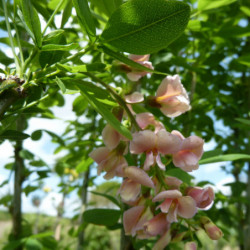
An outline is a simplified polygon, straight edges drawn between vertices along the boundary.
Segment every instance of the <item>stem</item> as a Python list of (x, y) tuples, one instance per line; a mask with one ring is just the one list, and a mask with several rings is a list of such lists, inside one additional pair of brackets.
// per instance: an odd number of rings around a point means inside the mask
[(42, 33), (42, 35), (43, 37), (48, 27), (52, 21), (53, 21), (54, 17), (63, 3), (64, 1), (65, 0), (61, 0), (54, 11), (47, 23)]
[[(26, 60), (23, 67), (23, 72), (25, 72), (27, 68), (38, 52), (38, 48), (36, 47), (35, 46), (30, 55)], [(27, 84), (27, 82), (23, 85), (23, 86)]]
[[(15, 163), (15, 167), (14, 172), (15, 170), (14, 185), (13, 208), (13, 235), (15, 240), (21, 239), (22, 235), (22, 214), (21, 207), (22, 203), (21, 199), (22, 191), (22, 184), (24, 180), (24, 171), (25, 167), (24, 165), (24, 161), (22, 157), (20, 157), (20, 152), (23, 148), (22, 145), (22, 141), (16, 141), (15, 150), (14, 149)], [(17, 120), (17, 130), (19, 131), (23, 131), (25, 121), (23, 116), (21, 115)], [(17, 250), (21, 250), (23, 246), (18, 246), (20, 247), (14, 248)]]
[(137, 123), (133, 115), (127, 106), (127, 105), (123, 99), (107, 84), (104, 82), (99, 78), (88, 72), (83, 72), (84, 74), (88, 76), (93, 80), (100, 83), (103, 86), (110, 92), (117, 101), (119, 104), (119, 105), (123, 107), (131, 121), (134, 125), (136, 130), (138, 131), (142, 130), (141, 129)]
[[(90, 173), (90, 166), (86, 172), (85, 172), (83, 180), (82, 190), (81, 194), (82, 206), (82, 210), (85, 210), (87, 206), (87, 197), (89, 181)], [(80, 250), (83, 249), (84, 241), (84, 228), (79, 232), (78, 237), (78, 248), (76, 249)], [(80, 225), (82, 225), (84, 224), (84, 220), (82, 215), (83, 213), (83, 211), (81, 211), (80, 218)]]
[(7, 29), (10, 42), (11, 47), (15, 62), (18, 75), (21, 72), (19, 72), (20, 70), (20, 61), (15, 52), (15, 48), (14, 43), (12, 37), (10, 24), (8, 18), (8, 14), (6, 5), (5, 0), (2, 0), (5, 17), (5, 20)]
[(156, 176), (161, 185), (162, 186), (166, 189), (168, 189), (168, 186), (165, 182), (163, 174), (161, 169), (157, 166), (155, 166), (156, 172)]

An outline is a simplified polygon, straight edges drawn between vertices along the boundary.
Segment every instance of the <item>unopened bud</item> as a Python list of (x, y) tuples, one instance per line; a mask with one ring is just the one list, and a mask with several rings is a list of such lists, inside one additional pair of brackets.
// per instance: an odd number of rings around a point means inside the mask
[(205, 223), (204, 228), (205, 230), (210, 239), (215, 240), (216, 240), (220, 239), (223, 235), (222, 231), (212, 222), (210, 222), (206, 224)]
[(172, 238), (171, 242), (178, 242), (182, 241), (187, 232), (184, 232), (180, 233), (176, 235)]
[(184, 250), (197, 250), (197, 246), (195, 242), (187, 242), (184, 247)]

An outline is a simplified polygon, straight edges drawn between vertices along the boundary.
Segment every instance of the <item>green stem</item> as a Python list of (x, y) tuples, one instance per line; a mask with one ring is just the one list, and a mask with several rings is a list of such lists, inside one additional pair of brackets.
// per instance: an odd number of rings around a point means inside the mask
[(120, 97), (109, 85), (104, 82), (99, 78), (95, 76), (92, 73), (86, 72), (83, 73), (88, 76), (93, 80), (100, 83), (103, 86), (110, 92), (117, 101), (119, 104), (119, 105), (123, 107), (131, 121), (137, 131), (140, 131), (141, 129), (137, 123), (133, 115), (127, 106), (127, 105), (123, 99), (123, 98)]
[(8, 14), (5, 0), (2, 0), (5, 17), (5, 20), (7, 29), (10, 42), (11, 47), (15, 62), (17, 71), (17, 74), (19, 74), (20, 68), (20, 60), (17, 56), (15, 52), (15, 48), (14, 43), (12, 37), (10, 24), (8, 18)]
[[(23, 71), (24, 73), (27, 69), (29, 65), (32, 61), (38, 52), (38, 48), (36, 47), (35, 46), (30, 55), (26, 60), (23, 67)], [(24, 88), (24, 85), (28, 84), (26, 82), (23, 86)]]
[(54, 11), (47, 23), (42, 33), (42, 35), (43, 37), (48, 27), (51, 23), (53, 21), (54, 17), (60, 8), (64, 1), (65, 0), (61, 0)]
[(158, 166), (155, 166), (156, 172), (156, 176), (161, 185), (166, 189), (169, 189), (168, 185), (165, 183), (163, 172)]
[(21, 67), (20, 78), (24, 77), (23, 76), (23, 70), (22, 68), (24, 64), (24, 58), (21, 44), (19, 35), (18, 30), (16, 25), (15, 20), (12, 19), (12, 23), (13, 22), (16, 33), (17, 43), (18, 43), (19, 51), (21, 59)]

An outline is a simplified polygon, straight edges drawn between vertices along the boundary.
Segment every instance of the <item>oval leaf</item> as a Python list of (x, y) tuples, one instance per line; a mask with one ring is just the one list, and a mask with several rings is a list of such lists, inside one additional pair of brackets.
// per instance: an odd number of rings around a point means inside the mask
[(96, 33), (95, 22), (94, 24), (94, 19), (90, 11), (87, 0), (73, 0), (73, 4), (75, 8), (79, 22), (81, 26), (87, 33), (91, 41), (95, 37)]
[(112, 15), (108, 22), (106, 27), (101, 36), (103, 42), (108, 44), (119, 50), (135, 54), (146, 54), (154, 52), (166, 47), (168, 45), (181, 35), (188, 23), (190, 12), (190, 6), (184, 3), (177, 1), (153, 0), (131, 0), (120, 6)]
[(5, 139), (17, 141), (18, 140), (23, 140), (29, 138), (27, 137), (31, 137), (29, 135), (15, 130), (7, 130), (3, 132), (0, 136), (0, 140), (5, 140)]
[(90, 209), (92, 210), (88, 210), (83, 213), (83, 218), (85, 222), (100, 225), (111, 226), (116, 224), (118, 221), (120, 217), (121, 213), (119, 210), (111, 209)]
[(71, 44), (64, 45), (56, 44), (49, 44), (42, 46), (41, 50), (44, 51), (53, 51), (58, 50), (63, 51), (67, 51), (75, 49), (80, 46), (78, 45), (80, 44), (75, 43), (71, 43)]

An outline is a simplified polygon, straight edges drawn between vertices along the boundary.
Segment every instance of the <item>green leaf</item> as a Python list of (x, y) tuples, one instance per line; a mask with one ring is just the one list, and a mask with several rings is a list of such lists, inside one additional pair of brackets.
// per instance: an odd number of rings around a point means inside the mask
[(242, 6), (241, 5), (240, 10), (248, 16), (250, 17), (250, 8), (246, 6)]
[(13, 59), (8, 57), (4, 52), (3, 53), (1, 49), (0, 51), (0, 62), (5, 65), (7, 66), (8, 65), (12, 63), (13, 63)]
[(6, 130), (1, 134), (0, 135), (0, 140), (15, 140), (13, 141), (23, 140), (28, 139), (26, 138), (31, 137), (29, 135), (15, 130)]
[(41, 243), (36, 239), (32, 238), (28, 238), (26, 242), (25, 241), (25, 246), (26, 250), (40, 250), (44, 249)]
[(79, 173), (81, 173), (87, 171), (88, 167), (93, 163), (93, 159), (89, 157), (88, 159), (85, 159), (80, 162), (76, 167), (76, 171)]
[(200, 166), (202, 164), (214, 163), (217, 162), (230, 161), (241, 160), (245, 160), (249, 161), (250, 159), (250, 155), (244, 154), (229, 154), (225, 155), (220, 155), (204, 159), (201, 159), (199, 162)]
[(112, 196), (104, 193), (94, 192), (96, 191), (91, 191), (91, 193), (95, 194), (93, 195), (98, 195), (106, 198), (112, 202), (119, 207), (120, 207), (119, 201)]
[(71, 72), (71, 73), (88, 72), (99, 71), (104, 71), (106, 65), (102, 63), (97, 63), (87, 64), (83, 65), (71, 66), (64, 64), (59, 64), (59, 63), (55, 66), (57, 66), (57, 68), (63, 71)]
[(18, 87), (18, 85), (16, 81), (14, 80), (6, 80), (2, 82), (0, 86), (0, 92), (1, 94), (4, 90), (15, 87)]
[(120, 210), (108, 209), (90, 209), (92, 210), (88, 210), (83, 213), (83, 218), (85, 222), (94, 224), (99, 225), (111, 226), (117, 223), (120, 217), (121, 213), (121, 211)]
[(176, 177), (181, 180), (185, 183), (189, 184), (190, 186), (191, 182), (191, 181), (194, 177), (189, 174), (181, 169), (179, 168), (174, 168), (172, 169), (171, 169), (167, 171), (166, 170), (166, 175), (172, 176)]
[(122, 4), (122, 0), (90, 0), (97, 9), (98, 12), (102, 14), (103, 13), (108, 17)]
[(212, 9), (217, 8), (231, 4), (234, 2), (238, 1), (236, 0), (199, 0), (198, 3), (198, 10), (202, 11)]
[(65, 31), (61, 29), (57, 29), (59, 30), (55, 30), (46, 35), (43, 39), (43, 42), (50, 41), (50, 40), (62, 35)]
[(89, 37), (89, 38), (92, 42), (96, 34), (96, 29), (93, 16), (92, 15), (89, 8), (87, 0), (73, 0), (73, 4), (75, 8), (80, 25), (87, 33)]
[(55, 44), (49, 44), (42, 46), (41, 51), (58, 51), (56, 50), (63, 51), (69, 51), (75, 49), (79, 47), (79, 44), (77, 43), (73, 43), (65, 45)]
[(34, 131), (31, 135), (31, 139), (35, 141), (36, 141), (40, 139), (42, 135), (42, 131), (40, 130), (36, 130), (38, 131)]
[(248, 125), (250, 126), (250, 120), (249, 119), (235, 118), (235, 120), (236, 120), (243, 124)]
[(188, 23), (190, 14), (190, 6), (184, 3), (177, 1), (153, 0), (131, 0), (120, 6), (111, 16), (101, 36), (103, 43), (106, 43), (119, 50), (135, 54), (146, 54), (158, 51), (161, 49), (166, 47), (183, 33)]
[(66, 92), (66, 88), (63, 82), (62, 82), (57, 76), (55, 80), (57, 84), (61, 90), (63, 94)]
[[(89, 101), (89, 102), (97, 112), (101, 114), (106, 121), (115, 129), (121, 134), (127, 138), (131, 140), (132, 140), (132, 136), (129, 130), (120, 123), (117, 119), (112, 113), (110, 109), (110, 104), (114, 103), (113, 102), (112, 100), (110, 103), (110, 98), (108, 98), (109, 94), (103, 89), (99, 88), (92, 84), (87, 82), (84, 82), (84, 84), (79, 84), (77, 85), (81, 92), (81, 94), (85, 96)], [(105, 96), (105, 92), (106, 94), (106, 99)]]
[(146, 67), (140, 64), (135, 62), (136, 61), (131, 60), (127, 57), (122, 54), (123, 53), (117, 52), (116, 52), (110, 49), (105, 46), (101, 46), (103, 47), (100, 47), (103, 52), (120, 61), (132, 67), (133, 68), (143, 71), (145, 71), (158, 74), (167, 75), (166, 73), (156, 71)]
[(65, 27), (64, 26), (67, 22), (71, 15), (72, 9), (72, 1), (70, 0), (68, 0), (68, 2), (63, 11), (61, 23), (61, 28)]
[(41, 47), (42, 43), (41, 25), (40, 22), (39, 17), (37, 13), (30, 0), (21, 0), (21, 3), (23, 15), (24, 20), (27, 26), (32, 33), (33, 35), (33, 37), (32, 37), (35, 43), (38, 47)]
[(250, 67), (250, 55), (244, 55), (246, 56), (242, 56), (236, 59), (236, 61), (240, 63), (249, 67)]

